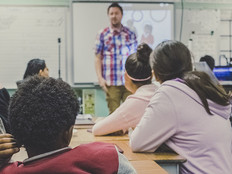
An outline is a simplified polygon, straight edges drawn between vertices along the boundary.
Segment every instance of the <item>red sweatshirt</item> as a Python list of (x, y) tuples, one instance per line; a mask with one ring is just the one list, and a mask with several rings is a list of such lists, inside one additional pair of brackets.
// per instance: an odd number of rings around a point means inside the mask
[(1, 174), (27, 174), (31, 173), (36, 174), (52, 174), (56, 173), (63, 174), (89, 174), (87, 173), (96, 174), (117, 174), (119, 164), (117, 151), (113, 145), (99, 142), (92, 143), (81, 145), (73, 149), (68, 149), (49, 155), (45, 157), (26, 162), (18, 162), (10, 163), (6, 166), (3, 167), (0, 171)]

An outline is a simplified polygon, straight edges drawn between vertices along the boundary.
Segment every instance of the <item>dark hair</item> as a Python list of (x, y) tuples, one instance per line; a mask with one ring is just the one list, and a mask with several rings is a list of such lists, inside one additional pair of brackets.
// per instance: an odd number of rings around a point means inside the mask
[(149, 57), (152, 50), (147, 44), (143, 43), (139, 45), (137, 49), (137, 52), (132, 54), (127, 58), (125, 66), (126, 71), (129, 76), (135, 79), (145, 79), (149, 77), (151, 77), (147, 80), (143, 81), (138, 81), (132, 80), (133, 83), (138, 84), (144, 85), (145, 84), (150, 84), (151, 82), (152, 76), (151, 68), (149, 62)]
[(107, 12), (108, 15), (109, 13), (109, 11), (111, 7), (115, 7), (119, 8), (122, 14), (123, 14), (123, 10), (121, 6), (116, 2), (114, 2), (108, 7)]
[(210, 69), (213, 70), (215, 66), (215, 62), (214, 58), (208, 55), (204, 55), (206, 56), (200, 58), (200, 62), (206, 62)]
[(18, 89), (12, 97), (9, 107), (9, 119), (13, 136), (14, 136), (18, 144), (23, 144), (27, 148), (33, 149), (39, 151), (46, 151), (55, 150), (52, 148), (56, 147), (58, 138), (62, 132), (68, 130), (73, 124), (74, 126), (76, 116), (79, 110), (79, 107), (76, 96), (70, 86), (65, 82), (60, 79), (48, 78), (43, 77), (36, 75), (28, 78), (20, 85)]
[(24, 79), (30, 76), (37, 75), (41, 69), (43, 71), (45, 68), (46, 67), (45, 60), (43, 60), (36, 58), (37, 59), (33, 59), (28, 62), (26, 70), (24, 74), (23, 79)]
[(152, 53), (151, 56), (150, 60), (152, 68), (156, 76), (160, 80), (163, 82), (167, 80), (170, 80), (176, 78), (182, 78), (183, 74), (188, 71), (191, 71), (192, 69), (191, 55), (190, 52), (186, 46), (182, 43), (181, 42), (168, 40), (163, 42), (158, 45)]
[(200, 98), (205, 109), (207, 113), (211, 114), (212, 115), (209, 109), (208, 103), (207, 100), (208, 99), (220, 105), (225, 106), (229, 105), (229, 100), (230, 96), (226, 93), (222, 86), (218, 85), (217, 85), (212, 81), (207, 73), (203, 72), (196, 71), (192, 71), (184, 74), (183, 79), (185, 82), (187, 86), (188, 86), (196, 92)]

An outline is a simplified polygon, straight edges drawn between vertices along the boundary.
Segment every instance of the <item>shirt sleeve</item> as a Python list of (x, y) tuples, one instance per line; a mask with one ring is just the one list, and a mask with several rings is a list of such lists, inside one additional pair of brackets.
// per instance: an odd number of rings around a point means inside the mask
[(120, 130), (124, 130), (125, 131), (130, 127), (135, 127), (139, 122), (142, 116), (147, 105), (145, 102), (138, 99), (132, 98), (127, 98), (125, 102), (118, 107), (114, 112), (102, 120), (98, 122), (93, 126), (92, 130), (94, 135), (104, 135), (115, 132)]
[(137, 39), (137, 38), (134, 32), (132, 32), (131, 36), (131, 40), (130, 53), (131, 54), (135, 53), (137, 49), (138, 44)]
[(118, 173), (119, 174), (128, 174), (126, 173), (131, 174), (135, 174), (137, 173), (133, 166), (132, 166), (126, 157), (118, 151), (117, 147), (115, 147), (117, 151), (118, 155), (119, 162)]
[(97, 35), (95, 42), (95, 55), (101, 54), (102, 55), (103, 54), (104, 44), (104, 40), (103, 35), (100, 31)]
[(173, 135), (175, 134), (177, 125), (177, 121), (175, 109), (174, 105), (171, 100), (165, 93), (161, 92), (157, 92), (152, 98), (140, 122), (132, 133), (130, 137), (130, 145), (132, 149), (132, 151), (137, 152), (153, 152), (162, 144), (166, 141)]

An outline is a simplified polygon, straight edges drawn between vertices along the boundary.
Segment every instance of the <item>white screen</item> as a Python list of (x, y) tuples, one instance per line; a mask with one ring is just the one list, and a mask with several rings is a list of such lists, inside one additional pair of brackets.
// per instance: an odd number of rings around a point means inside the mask
[[(107, 14), (107, 9), (110, 3), (105, 3), (77, 2), (73, 4), (73, 37), (74, 75), (74, 83), (96, 83), (97, 79), (95, 71), (94, 62), (95, 55), (94, 54), (95, 41), (97, 34), (100, 30), (105, 28), (109, 26), (109, 20)], [(162, 4), (152, 3), (135, 3), (120, 3), (123, 9), (124, 16), (123, 14), (122, 24), (127, 27), (132, 29), (137, 35), (138, 44), (142, 41), (142, 37), (144, 34), (143, 41), (147, 42), (154, 50), (156, 45), (165, 40), (173, 39), (173, 33), (174, 29), (173, 22), (174, 18), (173, 11), (173, 4), (168, 4), (160, 3)], [(146, 34), (144, 31), (145, 28)]]

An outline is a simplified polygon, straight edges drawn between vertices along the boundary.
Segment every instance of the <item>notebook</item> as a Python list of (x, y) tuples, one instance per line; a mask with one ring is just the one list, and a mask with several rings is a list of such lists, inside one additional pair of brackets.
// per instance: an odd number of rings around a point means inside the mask
[(75, 125), (93, 125), (96, 123), (92, 120), (92, 116), (89, 114), (78, 114), (75, 121)]

